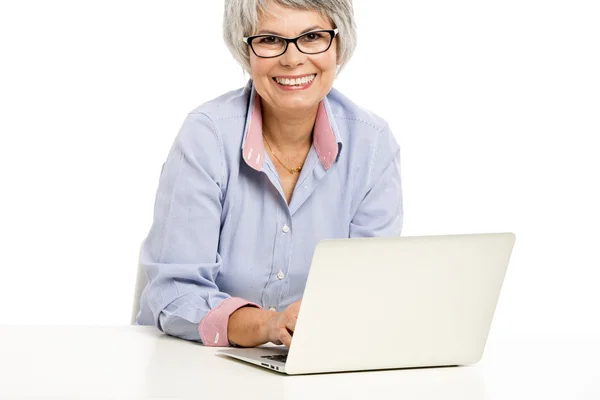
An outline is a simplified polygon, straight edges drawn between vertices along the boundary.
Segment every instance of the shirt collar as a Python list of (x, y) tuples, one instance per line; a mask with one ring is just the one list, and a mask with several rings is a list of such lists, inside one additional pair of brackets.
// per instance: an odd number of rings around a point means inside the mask
[[(335, 122), (331, 117), (332, 111), (328, 100), (326, 96), (319, 104), (313, 134), (313, 145), (318, 156), (326, 171), (338, 160), (342, 147), (342, 141), (336, 126)], [(244, 138), (242, 144), (242, 152), (243, 158), (250, 167), (258, 171), (262, 170), (265, 157), (264, 152), (265, 150), (262, 135), (262, 118), (260, 97), (257, 92), (251, 80), (247, 83), (251, 86), (251, 91), (245, 127)]]

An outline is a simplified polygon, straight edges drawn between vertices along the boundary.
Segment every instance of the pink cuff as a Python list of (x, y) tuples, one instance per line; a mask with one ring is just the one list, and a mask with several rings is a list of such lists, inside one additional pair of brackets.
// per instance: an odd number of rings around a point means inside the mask
[(210, 346), (225, 347), (229, 346), (229, 342), (227, 334), (229, 316), (235, 311), (244, 306), (250, 305), (262, 309), (259, 305), (237, 297), (232, 297), (225, 300), (216, 308), (212, 310), (202, 318), (198, 327), (199, 332), (202, 343), (206, 346)]

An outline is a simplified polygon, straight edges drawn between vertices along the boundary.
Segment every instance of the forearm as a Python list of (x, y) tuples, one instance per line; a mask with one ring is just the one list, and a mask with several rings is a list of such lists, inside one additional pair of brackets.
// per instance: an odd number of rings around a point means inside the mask
[(268, 320), (277, 312), (260, 309), (253, 307), (242, 307), (230, 315), (228, 323), (228, 329), (227, 333), (229, 341), (244, 347), (255, 347), (269, 342), (268, 327)]
[(201, 341), (200, 333), (198, 328), (199, 322), (204, 315), (210, 311), (207, 309), (202, 309), (203, 299), (199, 294), (184, 296), (171, 303), (160, 312), (159, 317), (160, 329), (167, 334), (188, 340), (197, 341)]

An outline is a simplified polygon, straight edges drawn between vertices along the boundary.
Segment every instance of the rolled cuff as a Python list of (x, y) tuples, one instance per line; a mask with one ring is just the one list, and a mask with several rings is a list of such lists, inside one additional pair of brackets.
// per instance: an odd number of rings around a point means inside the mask
[(262, 309), (259, 305), (237, 297), (232, 297), (226, 299), (217, 307), (204, 316), (200, 322), (198, 329), (202, 342), (205, 346), (224, 347), (229, 346), (228, 335), (227, 337), (229, 316), (240, 308), (246, 306), (253, 306)]

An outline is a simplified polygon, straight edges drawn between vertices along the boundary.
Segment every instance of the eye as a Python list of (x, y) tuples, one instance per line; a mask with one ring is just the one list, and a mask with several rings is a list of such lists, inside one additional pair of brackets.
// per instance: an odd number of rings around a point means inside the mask
[(278, 37), (274, 36), (264, 36), (259, 39), (259, 43), (265, 45), (275, 45), (280, 43), (281, 41), (282, 40)]
[(318, 33), (312, 32), (310, 33), (308, 33), (302, 38), (306, 41), (315, 41), (323, 37), (322, 36), (322, 35)]

